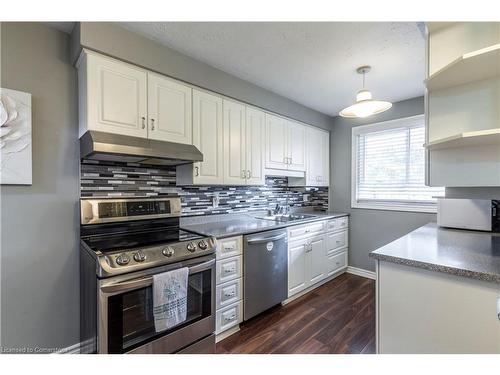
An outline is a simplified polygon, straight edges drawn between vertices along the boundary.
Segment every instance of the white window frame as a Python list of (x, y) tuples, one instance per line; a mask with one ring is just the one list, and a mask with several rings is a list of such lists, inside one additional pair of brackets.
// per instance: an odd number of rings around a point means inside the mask
[(425, 114), (413, 116), (402, 118), (355, 127), (352, 128), (351, 155), (351, 208), (371, 209), (412, 212), (435, 213), (437, 212), (437, 206), (420, 205), (419, 203), (411, 204), (383, 203), (357, 202), (357, 195), (358, 178), (357, 173), (357, 159), (358, 135), (368, 132), (375, 132), (394, 129), (416, 125), (420, 125), (425, 119)]

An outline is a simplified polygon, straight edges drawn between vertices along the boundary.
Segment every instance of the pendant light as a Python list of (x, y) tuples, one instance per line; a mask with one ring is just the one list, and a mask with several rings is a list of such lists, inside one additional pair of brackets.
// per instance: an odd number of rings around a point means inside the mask
[(357, 73), (364, 75), (363, 76), (363, 88), (357, 93), (356, 98), (356, 103), (346, 108), (339, 112), (339, 116), (350, 118), (363, 118), (386, 111), (392, 107), (392, 103), (385, 101), (381, 101), (373, 100), (371, 92), (365, 88), (365, 74), (371, 70), (371, 66), (362, 66), (356, 69)]

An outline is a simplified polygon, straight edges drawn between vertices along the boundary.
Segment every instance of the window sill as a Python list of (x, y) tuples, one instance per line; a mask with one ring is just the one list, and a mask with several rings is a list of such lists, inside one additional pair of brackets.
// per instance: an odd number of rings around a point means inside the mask
[(398, 205), (367, 203), (363, 203), (351, 202), (351, 208), (358, 209), (369, 209), (373, 210), (394, 211), (408, 212), (423, 213), (437, 213), (437, 207), (428, 207), (416, 205)]

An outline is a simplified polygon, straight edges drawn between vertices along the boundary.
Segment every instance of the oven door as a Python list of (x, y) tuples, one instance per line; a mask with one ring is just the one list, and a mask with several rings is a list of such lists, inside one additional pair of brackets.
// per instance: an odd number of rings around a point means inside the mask
[[(99, 281), (98, 300), (99, 304), (98, 315), (98, 353), (173, 353), (213, 333), (215, 329), (215, 256), (211, 255), (152, 269), (102, 280)], [(182, 267), (189, 267), (187, 303), (187, 316), (184, 322), (170, 329), (158, 333), (155, 329), (153, 313), (153, 275)]]

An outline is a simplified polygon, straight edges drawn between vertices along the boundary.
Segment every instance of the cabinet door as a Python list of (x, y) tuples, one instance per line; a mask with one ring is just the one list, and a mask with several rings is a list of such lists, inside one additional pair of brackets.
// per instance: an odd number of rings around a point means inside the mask
[(193, 180), (194, 184), (223, 184), (223, 141), (222, 98), (202, 91), (193, 90), (193, 144), (203, 153), (203, 162), (195, 163)]
[(321, 177), (320, 179), (322, 183), (322, 186), (329, 186), (330, 156), (330, 151), (329, 147), (330, 143), (330, 133), (328, 132), (321, 132), (324, 133), (322, 138), (323, 142), (322, 155), (322, 160)]
[(291, 242), (289, 243), (288, 254), (288, 298), (306, 288), (306, 260), (307, 240), (301, 240), (303, 241)]
[(188, 144), (192, 144), (192, 89), (188, 86), (165, 77), (148, 72), (148, 111), (149, 123), (148, 138), (153, 139)]
[(80, 95), (84, 95), (85, 97), (86, 108), (80, 108), (80, 111), (87, 111), (86, 129), (146, 138), (147, 134), (147, 73), (143, 70), (128, 64), (92, 53), (88, 53), (84, 59), (80, 73)]
[(325, 264), (326, 256), (326, 245), (325, 236), (324, 235), (313, 238), (309, 240), (310, 244), (307, 256), (306, 271), (307, 269), (307, 278), (306, 278), (308, 286), (317, 283), (325, 277), (326, 268)]
[(277, 116), (266, 114), (266, 148), (265, 167), (275, 169), (288, 169), (287, 159), (288, 157), (287, 150), (287, 120)]
[(306, 186), (328, 186), (329, 182), (329, 132), (311, 127), (307, 128), (307, 157), (306, 180)]
[(289, 162), (288, 169), (296, 171), (306, 171), (306, 131), (307, 127), (301, 124), (292, 121), (288, 121), (287, 138), (287, 154), (289, 158)]
[(265, 113), (256, 109), (248, 107), (246, 109), (246, 134), (245, 139), (246, 151), (246, 155), (247, 185), (265, 185), (264, 164), (265, 132)]
[(245, 106), (239, 103), (227, 100), (223, 100), (223, 127), (224, 149), (224, 167), (223, 180), (225, 185), (243, 185), (246, 183), (245, 152)]

